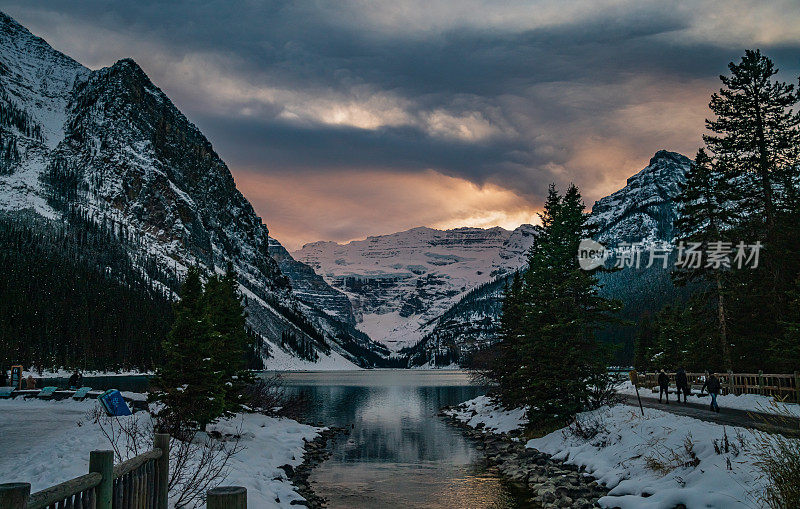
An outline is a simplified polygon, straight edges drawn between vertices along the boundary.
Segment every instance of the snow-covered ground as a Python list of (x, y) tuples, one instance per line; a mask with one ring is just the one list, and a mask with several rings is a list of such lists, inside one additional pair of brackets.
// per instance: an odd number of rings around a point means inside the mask
[(330, 355), (325, 355), (318, 351), (319, 359), (315, 362), (304, 360), (289, 354), (278, 348), (271, 348), (271, 357), (265, 360), (265, 369), (273, 371), (327, 371), (358, 370), (363, 369), (351, 362), (335, 351), (331, 351)]
[(468, 401), (454, 408), (444, 412), (474, 428), (480, 428), (494, 433), (503, 434), (519, 429), (525, 425), (525, 410), (521, 408), (509, 410), (501, 409), (487, 396), (483, 395)]
[[(578, 418), (588, 428), (596, 428), (597, 434), (590, 438), (583, 438), (565, 428), (527, 442), (526, 446), (552, 455), (556, 459), (582, 467), (612, 491), (599, 501), (602, 507), (639, 508), (672, 508), (681, 503), (690, 508), (735, 508), (759, 507), (757, 499), (764, 487), (756, 456), (756, 435), (748, 429), (720, 425), (649, 408), (642, 417), (638, 409), (623, 404), (581, 414)], [(521, 428), (524, 424), (519, 411), (510, 411), (497, 408), (488, 397), (482, 396), (465, 403), (461, 410), (450, 412), (457, 418), (473, 427), (484, 422), (485, 429), (500, 433)], [(726, 435), (729, 446), (725, 448)]]
[[(727, 408), (772, 414), (791, 415), (800, 417), (800, 405), (793, 403), (786, 403), (778, 401), (771, 397), (753, 394), (745, 394), (741, 395), (719, 395), (716, 400), (721, 408)], [(635, 389), (631, 383), (628, 381), (622, 384), (618, 390), (622, 394), (636, 395)], [(693, 398), (689, 400), (691, 402), (702, 403), (709, 404), (710, 398), (707, 393), (703, 398)], [(639, 387), (640, 396), (647, 397), (653, 397), (652, 390)], [(691, 392), (695, 396), (699, 395), (699, 391), (695, 389)], [(671, 393), (670, 398), (674, 399), (675, 395)], [(670, 388), (674, 390), (674, 386)]]
[[(81, 402), (69, 401), (16, 400), (0, 400), (0, 483), (20, 481), (31, 483), (34, 492), (87, 473), (90, 450), (111, 448), (98, 427), (87, 414), (98, 404), (95, 400)], [(274, 418), (258, 414), (243, 414), (213, 426), (223, 432), (234, 432), (241, 428), (243, 449), (230, 460), (230, 475), (224, 484), (245, 486), (248, 491), (249, 506), (260, 508), (290, 508), (292, 500), (303, 500), (294, 490), (284, 471), (278, 467), (287, 464), (297, 466), (302, 462), (304, 451), (304, 439), (311, 440), (317, 435), (317, 428), (283, 418)], [(144, 414), (119, 419), (141, 419)]]
[[(35, 377), (54, 378), (69, 378), (74, 372), (73, 370), (61, 369), (40, 369), (33, 367), (23, 371), (23, 378), (31, 375)], [(90, 377), (97, 376), (130, 376), (151, 375), (155, 374), (153, 372), (133, 370), (121, 370), (117, 371), (81, 371), (81, 375)]]
[[(599, 434), (587, 440), (561, 430), (528, 442), (527, 446), (552, 455), (569, 463), (581, 466), (611, 490), (599, 503), (605, 507), (619, 507), (623, 509), (672, 508), (681, 503), (690, 508), (713, 508), (758, 507), (756, 499), (763, 488), (753, 448), (754, 435), (745, 428), (727, 427), (648, 408), (643, 416), (633, 407), (619, 405), (579, 415), (584, 422), (599, 423)], [(723, 447), (725, 433), (730, 445), (726, 454)]]

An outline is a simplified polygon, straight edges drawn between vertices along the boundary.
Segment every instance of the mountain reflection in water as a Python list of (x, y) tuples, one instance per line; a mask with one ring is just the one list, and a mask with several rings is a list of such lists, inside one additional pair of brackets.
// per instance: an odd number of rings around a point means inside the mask
[(433, 508), (502, 509), (532, 506), (518, 498), (498, 476), (484, 465), (480, 451), (455, 428), (436, 416), (438, 411), (444, 405), (454, 405), (485, 393), (485, 388), (470, 385), (468, 373), (458, 371), (372, 370), (352, 372), (283, 373), (284, 382), (290, 390), (307, 398), (310, 403), (304, 417), (310, 422), (349, 428), (349, 434), (339, 435), (331, 446), (332, 456), (313, 471), (310, 480), (315, 491), (327, 499), (329, 508)]

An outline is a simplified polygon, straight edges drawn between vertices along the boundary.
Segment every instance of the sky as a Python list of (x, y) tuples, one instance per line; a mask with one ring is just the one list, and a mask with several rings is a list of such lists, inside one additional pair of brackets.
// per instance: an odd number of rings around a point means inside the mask
[(213, 144), (234, 175), (237, 184), (278, 240), (292, 250), (315, 240), (345, 241), (417, 227), (501, 226), (509, 228), (535, 220), (549, 183), (579, 185), (587, 205), (619, 188), (661, 148), (691, 155), (700, 147), (710, 94), (720, 87), (718, 76), (748, 48), (759, 48), (778, 63), (782, 79), (796, 83), (800, 67), (800, 2), (751, 0), (705, 1), (589, 0), (485, 0), (183, 1), (161, 2), (51, 1), (0, 1), (0, 8), (58, 49), (94, 70), (131, 56)]

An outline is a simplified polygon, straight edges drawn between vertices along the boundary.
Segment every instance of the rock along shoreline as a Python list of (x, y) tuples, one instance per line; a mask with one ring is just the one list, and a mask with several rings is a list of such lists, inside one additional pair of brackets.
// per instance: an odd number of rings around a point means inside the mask
[(327, 444), (338, 434), (347, 432), (346, 428), (331, 426), (321, 430), (313, 440), (305, 441), (304, 448), (303, 462), (295, 468), (288, 464), (280, 467), (286, 472), (288, 478), (295, 487), (297, 493), (301, 495), (305, 500), (294, 500), (289, 504), (314, 509), (321, 509), (326, 507), (326, 499), (316, 494), (311, 486), (309, 479), (311, 472), (332, 454)]
[(597, 501), (609, 491), (588, 474), (578, 467), (554, 459), (549, 455), (534, 449), (526, 448), (524, 441), (508, 435), (486, 432), (478, 428), (472, 428), (448, 412), (459, 407), (443, 407), (439, 413), (448, 423), (459, 428), (464, 435), (479, 442), (478, 449), (483, 451), (488, 462), (497, 468), (501, 475), (516, 487), (528, 490), (531, 500), (545, 509), (565, 508), (586, 509), (600, 507)]

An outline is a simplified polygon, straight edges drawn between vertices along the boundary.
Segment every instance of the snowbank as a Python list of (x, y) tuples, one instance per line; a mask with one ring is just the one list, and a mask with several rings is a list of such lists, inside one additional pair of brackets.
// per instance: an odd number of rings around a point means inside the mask
[[(759, 507), (756, 499), (764, 488), (755, 453), (755, 435), (748, 429), (720, 425), (649, 408), (641, 415), (637, 407), (618, 405), (580, 414), (578, 418), (585, 428), (597, 430), (592, 438), (582, 438), (566, 427), (541, 438), (528, 441), (526, 446), (551, 455), (555, 459), (581, 467), (611, 491), (598, 502), (604, 507), (670, 509), (681, 503), (690, 508), (714, 508)], [(484, 426), (487, 431), (505, 433), (522, 428), (525, 424), (523, 411), (499, 409), (487, 396), (481, 396), (445, 412), (474, 428)]]
[[(686, 507), (723, 508), (748, 507), (758, 506), (755, 499), (763, 488), (753, 449), (753, 435), (748, 429), (723, 426), (648, 408), (642, 417), (635, 408), (621, 405), (580, 414), (581, 422), (599, 424), (597, 435), (587, 440), (563, 430), (529, 441), (527, 445), (572, 464), (585, 467), (587, 472), (611, 489), (610, 493), (599, 501), (603, 507), (640, 508), (671, 508), (683, 503)], [(729, 446), (725, 453), (724, 437), (727, 433)]]
[(473, 428), (478, 428), (498, 434), (505, 434), (522, 428), (525, 423), (525, 409), (518, 409), (506, 410), (501, 408), (488, 396), (483, 395), (468, 401), (452, 409), (446, 410), (445, 414), (449, 415)]
[[(97, 401), (48, 401), (15, 399), (0, 401), (0, 483), (20, 481), (32, 483), (32, 491), (38, 491), (88, 472), (89, 451), (97, 449), (109, 449), (109, 444), (98, 427), (86, 415), (97, 405)], [(261, 508), (290, 508), (292, 500), (303, 500), (294, 490), (284, 471), (278, 467), (287, 464), (297, 466), (302, 462), (304, 451), (304, 439), (311, 440), (317, 435), (317, 429), (289, 419), (268, 417), (258, 414), (243, 414), (212, 427), (224, 432), (234, 432), (241, 428), (243, 438), (240, 444), (245, 448), (231, 459), (229, 477), (224, 483), (245, 486), (248, 490), (249, 506)]]

